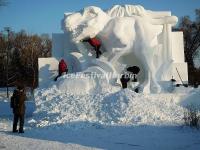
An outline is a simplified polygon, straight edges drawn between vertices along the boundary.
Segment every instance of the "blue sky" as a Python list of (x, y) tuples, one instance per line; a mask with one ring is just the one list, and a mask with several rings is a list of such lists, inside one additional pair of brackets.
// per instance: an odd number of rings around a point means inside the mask
[(166, 11), (171, 10), (173, 15), (175, 15), (179, 17), (187, 15), (191, 16), (193, 19), (195, 14), (194, 11), (196, 8), (200, 8), (200, 0), (9, 0), (9, 5), (5, 7), (0, 7), (0, 32), (5, 26), (9, 26), (16, 32), (24, 29), (28, 32), (32, 34), (36, 33), (38, 34), (47, 33), (49, 34), (54, 33), (58, 33), (62, 32), (60, 28), (60, 22), (63, 17), (64, 12), (78, 11), (87, 6), (91, 6), (91, 5), (100, 7), (103, 9), (107, 9), (116, 4), (134, 4), (132, 5), (140, 4), (146, 9), (162, 11)]

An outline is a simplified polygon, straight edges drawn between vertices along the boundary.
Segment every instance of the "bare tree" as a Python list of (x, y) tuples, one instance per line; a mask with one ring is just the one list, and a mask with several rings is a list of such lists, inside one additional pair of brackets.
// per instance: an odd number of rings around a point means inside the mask
[[(32, 89), (36, 87), (37, 87), (38, 82), (38, 57), (50, 57), (51, 55), (51, 40), (48, 35), (43, 36), (45, 35), (40, 36), (36, 35), (32, 35), (26, 34), (28, 33), (23, 30), (21, 31), (13, 34), (12, 38), (10, 38), (10, 43), (12, 47), (10, 47), (9, 52), (9, 75), (10, 83), (13, 83), (18, 79), (22, 81), (28, 86), (32, 87)], [(0, 78), (0, 86), (5, 86), (5, 77), (4, 56), (1, 57), (1, 52), (0, 54), (0, 73), (1, 71)], [(2, 53), (3, 54), (6, 47), (7, 43), (4, 39), (0, 37), (0, 49)]]
[(183, 32), (184, 36), (184, 42), (185, 58), (188, 64), (189, 76), (189, 81), (192, 85), (193, 84), (197, 82), (200, 83), (200, 80), (198, 76), (200, 76), (200, 70), (199, 70), (194, 67), (193, 60), (193, 55), (200, 46), (200, 9), (196, 9), (195, 11), (196, 15), (196, 20), (192, 21), (189, 16), (186, 16), (182, 17), (179, 26), (179, 30), (180, 28)]
[(23, 67), (24, 65), (24, 70), (21, 70), (24, 74), (27, 81), (31, 81), (31, 87), (35, 87), (37, 86), (38, 72), (38, 57), (46, 57), (50, 56), (51, 52), (51, 39), (50, 39), (47, 37), (45, 38), (41, 36), (35, 35), (28, 35), (28, 34), (24, 32), (20, 32), (16, 37), (15, 42), (15, 44), (14, 44), (16, 48), (20, 49), (21, 53), (21, 63)]

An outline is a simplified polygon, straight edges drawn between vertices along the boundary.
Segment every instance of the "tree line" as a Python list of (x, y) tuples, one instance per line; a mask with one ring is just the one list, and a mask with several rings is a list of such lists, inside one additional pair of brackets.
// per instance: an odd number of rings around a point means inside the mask
[(38, 58), (41, 57), (51, 57), (51, 52), (52, 44), (51, 38), (47, 35), (44, 34), (39, 36), (35, 34), (31, 35), (26, 32), (22, 30), (23, 31), (21, 31), (17, 33), (12, 33), (10, 32), (8, 36), (7, 34), (7, 39), (1, 32), (0, 41), (0, 87), (10, 86), (14, 86), (18, 80), (18, 82), (22, 82), (27, 86), (33, 88), (37, 87), (38, 83)]
[(195, 20), (193, 20), (188, 16), (183, 16), (180, 20), (178, 27), (174, 30), (178, 30), (176, 29), (183, 31), (184, 39), (184, 46), (185, 60), (188, 64), (188, 72), (189, 84), (194, 85), (199, 85), (200, 83), (200, 68), (195, 68), (194, 65), (193, 58), (195, 53), (198, 48), (200, 48), (200, 8), (195, 10)]

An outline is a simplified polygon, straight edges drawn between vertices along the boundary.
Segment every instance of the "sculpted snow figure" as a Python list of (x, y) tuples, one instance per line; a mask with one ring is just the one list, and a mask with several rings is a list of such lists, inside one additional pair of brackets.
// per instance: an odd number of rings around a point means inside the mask
[[(162, 14), (146, 10), (141, 6), (128, 5), (122, 6), (117, 5), (112, 8), (106, 12), (97, 7), (92, 6), (86, 8), (81, 12), (74, 13), (70, 14), (66, 14), (62, 22), (62, 27), (63, 31), (72, 34), (72, 40), (78, 44), (80, 40), (88, 37), (92, 37), (91, 38), (96, 36), (101, 39), (102, 44), (104, 48), (104, 52), (102, 57), (105, 57), (107, 62), (112, 66), (117, 73), (121, 73), (125, 70), (127, 66), (134, 65), (134, 58), (140, 63), (138, 64), (142, 71), (142, 75), (139, 79), (139, 90), (147, 93), (151, 92), (155, 93), (160, 92), (160, 86), (158, 83), (159, 77), (161, 73), (165, 74), (165, 70), (160, 69), (163, 64), (171, 63), (170, 53), (163, 52), (158, 50), (159, 44), (159, 37), (164, 31), (164, 24), (168, 24), (173, 25), (177, 23), (177, 17), (173, 16), (163, 16)], [(133, 57), (132, 62), (120, 61), (124, 58), (125, 59), (127, 57)]]

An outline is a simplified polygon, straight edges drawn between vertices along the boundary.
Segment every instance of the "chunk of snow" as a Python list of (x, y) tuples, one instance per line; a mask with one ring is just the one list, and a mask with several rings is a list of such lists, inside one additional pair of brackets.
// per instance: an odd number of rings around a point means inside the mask
[(64, 93), (80, 94), (86, 94), (90, 93), (94, 89), (96, 84), (94, 80), (85, 74), (83, 73), (79, 73), (75, 74), (68, 74), (63, 76), (59, 78), (57, 82), (57, 86), (60, 91)]

